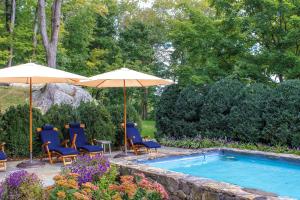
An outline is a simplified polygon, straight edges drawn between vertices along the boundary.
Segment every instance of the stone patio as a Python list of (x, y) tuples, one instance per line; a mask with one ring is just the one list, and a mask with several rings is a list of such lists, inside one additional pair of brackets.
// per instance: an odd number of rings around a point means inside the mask
[[(56, 163), (51, 165), (48, 161), (44, 161), (46, 165), (42, 166), (33, 168), (25, 169), (29, 172), (32, 173), (36, 173), (42, 181), (44, 185), (44, 186), (48, 186), (54, 184), (53, 177), (56, 175), (60, 172), (62, 166), (63, 166), (61, 162)], [(192, 151), (184, 149), (172, 148), (164, 147), (157, 153), (144, 154), (137, 156), (132, 156), (125, 158), (121, 158), (123, 159), (130, 160), (140, 158), (154, 158), (158, 156), (163, 156), (170, 155), (191, 153)], [(12, 172), (20, 169), (16, 167), (21, 161), (11, 161), (7, 162), (7, 170), (5, 171), (0, 171), (0, 182), (4, 180), (7, 175)], [(111, 153), (113, 155), (105, 154), (111, 161), (116, 159), (111, 159), (118, 154), (122, 152), (118, 151), (115, 151)]]

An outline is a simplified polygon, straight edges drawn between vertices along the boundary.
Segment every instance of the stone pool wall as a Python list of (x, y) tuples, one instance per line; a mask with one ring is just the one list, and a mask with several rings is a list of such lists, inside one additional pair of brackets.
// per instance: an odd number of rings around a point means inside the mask
[(143, 173), (149, 178), (153, 180), (158, 182), (164, 186), (170, 195), (170, 199), (175, 200), (245, 200), (266, 200), (285, 199), (289, 199), (287, 198), (279, 197), (274, 194), (256, 190), (244, 188), (234, 185), (203, 178), (201, 178), (185, 174), (170, 171), (149, 166), (144, 164), (140, 164), (130, 160), (124, 159), (113, 159), (112, 163), (116, 164), (119, 167), (121, 175), (125, 175), (137, 173)]

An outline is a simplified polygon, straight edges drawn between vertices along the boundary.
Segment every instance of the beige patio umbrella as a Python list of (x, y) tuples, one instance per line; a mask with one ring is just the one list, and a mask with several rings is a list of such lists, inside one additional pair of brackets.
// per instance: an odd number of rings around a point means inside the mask
[(40, 65), (33, 63), (28, 63), (24, 64), (6, 68), (0, 69), (0, 83), (22, 83), (29, 84), (30, 88), (30, 105), (29, 103), (30, 111), (29, 129), (30, 137), (30, 163), (34, 163), (32, 161), (32, 84), (51, 83), (75, 83), (88, 78), (81, 76), (60, 70)]
[(80, 81), (79, 85), (87, 86), (91, 87), (104, 88), (123, 87), (124, 99), (124, 136), (125, 154), (127, 154), (127, 144), (126, 115), (126, 87), (145, 87), (163, 85), (168, 85), (173, 84), (173, 81), (165, 79), (139, 72), (125, 68), (120, 69), (109, 72), (97, 75), (89, 78), (89, 80)]

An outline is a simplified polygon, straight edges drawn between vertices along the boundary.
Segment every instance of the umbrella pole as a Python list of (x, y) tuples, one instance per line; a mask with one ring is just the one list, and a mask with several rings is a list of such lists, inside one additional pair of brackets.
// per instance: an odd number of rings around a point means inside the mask
[(30, 101), (29, 110), (30, 108), (29, 113), (30, 117), (29, 122), (29, 126), (30, 142), (30, 161), (32, 164), (32, 150), (33, 152), (32, 147), (32, 78), (30, 78)]
[(127, 119), (126, 108), (126, 87), (125, 80), (123, 80), (124, 85), (123, 89), (124, 97), (124, 138), (125, 152), (126, 156), (127, 154), (127, 132), (126, 119), (127, 121), (126, 117)]

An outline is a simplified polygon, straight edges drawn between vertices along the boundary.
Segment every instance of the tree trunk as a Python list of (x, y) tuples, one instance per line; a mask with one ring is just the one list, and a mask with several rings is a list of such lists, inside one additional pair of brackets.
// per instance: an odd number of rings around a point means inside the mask
[(46, 52), (47, 58), (47, 63), (49, 67), (51, 67), (55, 68), (56, 66), (57, 47), (58, 43), (59, 30), (60, 26), (61, 8), (61, 1), (63, 0), (54, 0), (54, 1), (51, 8), (52, 9), (51, 22), (51, 36), (50, 40), (49, 40), (47, 32), (46, 15), (45, 6), (45, 0), (39, 0), (39, 6), (40, 30), (44, 47)]
[(148, 88), (144, 88), (144, 91), (141, 104), (143, 105), (141, 105), (142, 109), (141, 111), (142, 113), (142, 119), (145, 120), (148, 118)]
[(34, 62), (36, 60), (36, 56), (37, 42), (38, 25), (38, 6), (36, 9), (34, 21), (33, 32), (33, 36), (32, 40), (33, 44), (33, 47), (32, 58)]
[(13, 36), (15, 23), (16, 11), (16, 0), (11, 0), (9, 3), (9, 0), (6, 0), (5, 7), (6, 5), (6, 26), (9, 33), (10, 39), (9, 52), (9, 56), (7, 65), (8, 67), (12, 66), (13, 58)]
[(53, 46), (51, 42), (50, 45), (48, 49), (47, 56), (47, 63), (49, 67), (55, 68), (56, 66), (56, 60), (57, 50), (57, 46)]

